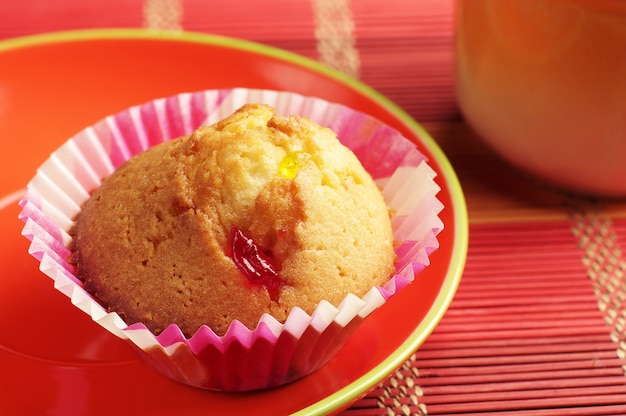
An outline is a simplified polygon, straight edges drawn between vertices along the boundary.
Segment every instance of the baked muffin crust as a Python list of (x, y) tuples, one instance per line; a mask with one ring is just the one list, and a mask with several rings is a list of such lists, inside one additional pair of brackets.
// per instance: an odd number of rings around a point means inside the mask
[[(323, 299), (336, 305), (350, 292), (362, 297), (372, 286), (385, 283), (394, 271), (393, 238), (388, 210), (378, 189), (353, 153), (339, 142), (332, 131), (299, 116), (279, 117), (270, 106), (249, 104), (214, 125), (201, 127), (191, 135), (155, 146), (129, 160), (104, 181), (82, 208), (73, 230), (73, 261), (86, 288), (110, 310), (117, 311), (128, 324), (142, 322), (156, 334), (175, 322), (188, 337), (202, 325), (206, 325), (222, 336), (234, 318), (253, 329), (262, 314), (268, 313), (283, 322), (292, 308), (298, 306), (310, 314)], [(277, 272), (276, 291), (263, 281), (250, 280), (236, 261), (238, 246), (232, 242), (238, 231)]]

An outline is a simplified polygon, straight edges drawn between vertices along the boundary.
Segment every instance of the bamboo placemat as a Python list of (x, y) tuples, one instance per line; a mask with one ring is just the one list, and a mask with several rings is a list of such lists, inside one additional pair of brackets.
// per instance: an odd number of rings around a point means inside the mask
[(626, 378), (624, 374), (624, 293), (623, 262), (616, 235), (619, 229), (610, 224), (591, 224), (596, 220), (576, 217), (571, 220), (509, 224), (475, 224), (471, 226), (467, 267), (455, 300), (435, 331), (403, 367), (344, 415), (416, 414), (421, 415), (474, 414), (546, 415), (585, 414), (609, 415), (626, 414)]
[(626, 222), (623, 202), (586, 199), (552, 189), (517, 172), (491, 153), (462, 122), (454, 123), (430, 123), (425, 126), (438, 141), (455, 166), (466, 192), (470, 221), (470, 235), (467, 265), (455, 299), (436, 330), (400, 369), (347, 411), (344, 416), (375, 415), (626, 415), (626, 288), (624, 246), (626, 239)]
[(267, 0), (261, 1), (239, 0), (217, 1), (191, 0), (57, 0), (50, 2), (38, 0), (0, 1), (0, 39), (52, 31), (107, 27), (111, 28), (142, 27), (152, 30), (183, 30), (235, 37), (274, 46), (314, 59), (357, 78), (376, 89), (399, 105), (417, 120), (435, 120), (450, 119), (457, 116), (452, 83), (453, 0), (308, 0)]

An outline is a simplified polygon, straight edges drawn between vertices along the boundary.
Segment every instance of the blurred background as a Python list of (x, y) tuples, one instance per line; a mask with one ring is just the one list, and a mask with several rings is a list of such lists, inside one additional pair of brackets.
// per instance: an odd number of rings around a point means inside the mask
[(371, 86), (399, 105), (418, 121), (450, 120), (458, 117), (453, 88), (453, 20), (454, 0), (266, 0), (262, 1), (234, 0), (223, 2), (199, 0), (22, 0), (0, 2), (0, 39), (63, 30), (101, 28), (147, 28), (155, 30), (180, 30), (201, 32), (240, 38), (282, 48), (319, 61), (354, 77)]

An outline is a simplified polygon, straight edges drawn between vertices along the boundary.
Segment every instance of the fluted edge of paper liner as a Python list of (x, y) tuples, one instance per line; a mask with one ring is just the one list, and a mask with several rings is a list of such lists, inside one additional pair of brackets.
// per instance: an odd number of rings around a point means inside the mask
[[(288, 92), (237, 88), (193, 92), (157, 99), (110, 116), (81, 131), (58, 148), (37, 171), (20, 203), (22, 210), (19, 217), (25, 222), (22, 234), (31, 241), (29, 253), (40, 261), (40, 270), (54, 281), (54, 287), (66, 295), (77, 308), (90, 315), (93, 320), (118, 337), (129, 341), (146, 361), (163, 374), (183, 383), (209, 389), (241, 391), (273, 387), (290, 382), (311, 373), (331, 359), (352, 333), (366, 317), (414, 279), (416, 274), (429, 265), (429, 255), (439, 247), (437, 236), (444, 226), (438, 215), (444, 206), (436, 196), (440, 189), (435, 180), (435, 173), (417, 147), (397, 131), (372, 117), (336, 103)], [(101, 181), (132, 156), (156, 144), (189, 134), (202, 124), (211, 124), (224, 118), (246, 103), (267, 103), (281, 115), (298, 114), (335, 131), (340, 141), (354, 152), (380, 187), (391, 212), (397, 258), (396, 273), (384, 286), (374, 287), (362, 298), (350, 294), (336, 307), (323, 300), (311, 316), (298, 308), (293, 309), (284, 324), (265, 314), (254, 328), (247, 328), (237, 320), (233, 322), (224, 336), (218, 336), (206, 326), (187, 339), (174, 323), (159, 335), (152, 334), (143, 324), (127, 325), (117, 313), (106, 311), (83, 287), (70, 262), (69, 231), (82, 204)]]

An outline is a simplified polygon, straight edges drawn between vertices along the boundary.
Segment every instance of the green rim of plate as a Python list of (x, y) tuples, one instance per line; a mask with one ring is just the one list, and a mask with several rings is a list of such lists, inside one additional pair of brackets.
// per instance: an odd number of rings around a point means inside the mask
[(346, 85), (378, 102), (400, 120), (422, 140), (438, 164), (450, 194), (454, 212), (455, 228), (454, 245), (446, 277), (440, 292), (424, 319), (404, 342), (389, 356), (366, 374), (347, 386), (319, 401), (293, 414), (296, 415), (323, 415), (334, 411), (352, 402), (375, 386), (401, 366), (432, 332), (443, 316), (451, 302), (459, 284), (467, 256), (468, 236), (468, 219), (466, 203), (458, 178), (448, 159), (435, 141), (416, 121), (397, 105), (374, 89), (355, 79), (309, 58), (274, 47), (253, 42), (224, 36), (193, 32), (165, 31), (153, 31), (142, 29), (91, 29), (47, 33), (27, 36), (0, 41), (0, 53), (14, 49), (54, 43), (90, 40), (115, 39), (141, 39), (189, 42), (222, 46), (268, 56), (303, 67)]

